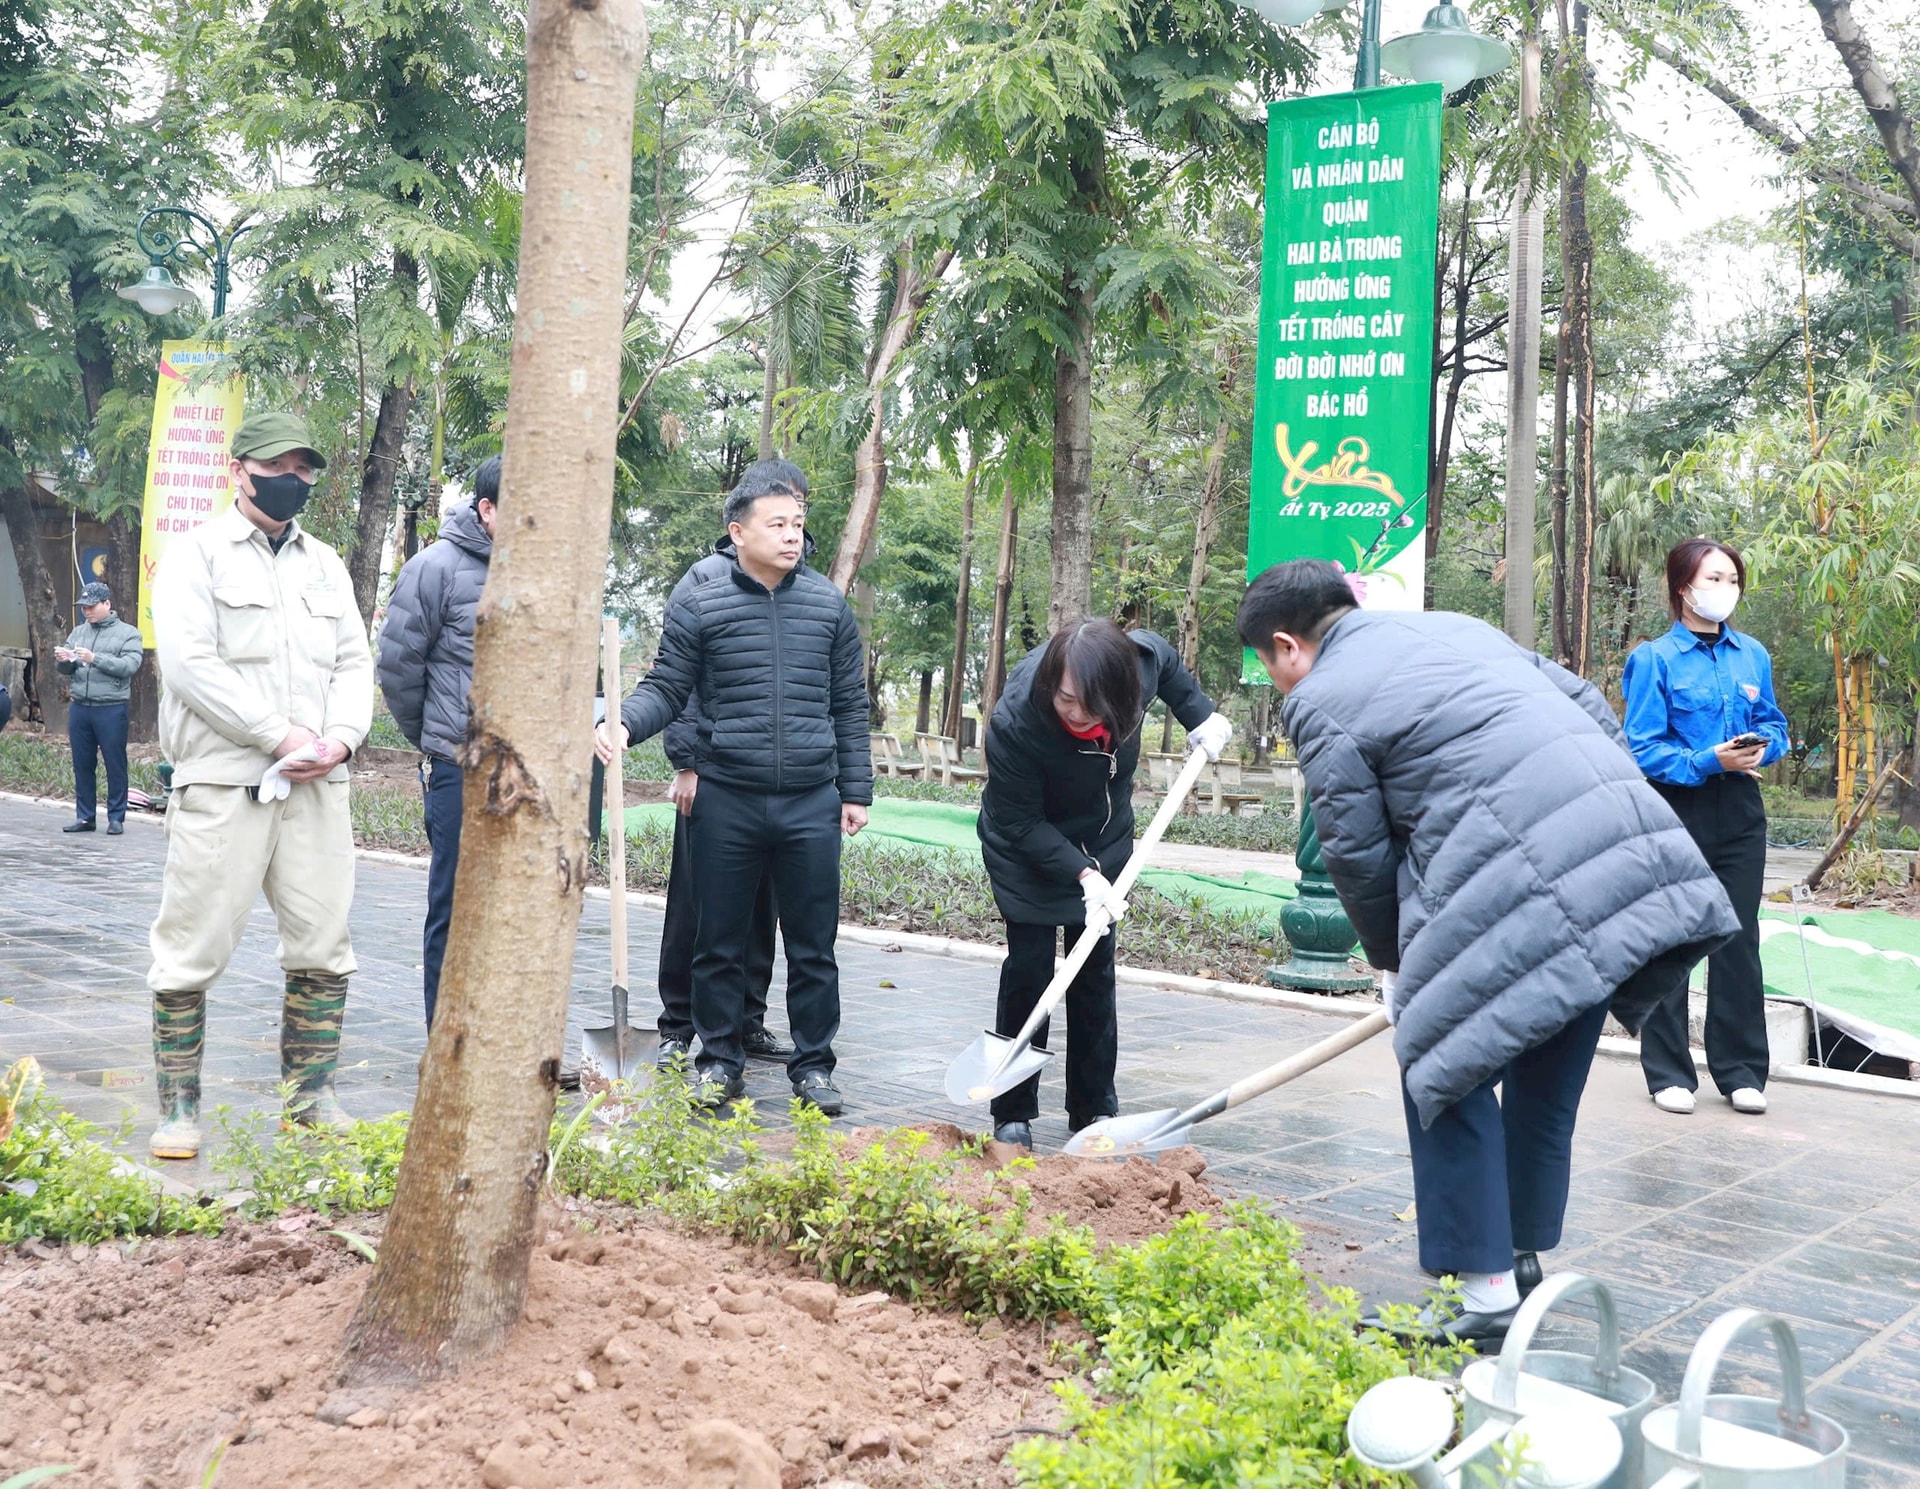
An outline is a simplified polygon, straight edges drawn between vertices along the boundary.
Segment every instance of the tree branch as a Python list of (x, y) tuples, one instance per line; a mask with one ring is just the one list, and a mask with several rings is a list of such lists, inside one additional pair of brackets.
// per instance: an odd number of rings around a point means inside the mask
[[(1809, 156), (1809, 142), (1798, 138), (1688, 58), (1643, 32), (1636, 37), (1639, 45), (1727, 106), (1746, 126), (1815, 179), (1845, 192), (1863, 217), (1876, 226), (1899, 251), (1920, 255), (1920, 235), (1902, 218), (1920, 216), (1920, 196), (1914, 202), (1876, 186), (1843, 169)], [(1833, 4), (1836, 0), (1816, 0), (1816, 4)]]
[(1920, 145), (1916, 144), (1914, 121), (1902, 106), (1892, 84), (1880, 65), (1872, 46), (1852, 15), (1850, 0), (1812, 0), (1824, 32), (1839, 53), (1868, 112), (1880, 134), (1893, 167), (1905, 183), (1912, 198), (1904, 210), (1920, 215)]

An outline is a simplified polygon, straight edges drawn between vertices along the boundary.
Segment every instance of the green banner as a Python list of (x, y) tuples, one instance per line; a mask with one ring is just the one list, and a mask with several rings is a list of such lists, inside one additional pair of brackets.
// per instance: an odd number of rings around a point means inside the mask
[[(1442, 89), (1425, 83), (1270, 104), (1261, 291), (1259, 375), (1254, 407), (1248, 578), (1279, 562), (1304, 556), (1334, 560), (1349, 572), (1362, 605), (1417, 610), (1423, 603)], [(1246, 681), (1268, 681), (1250, 652)]]

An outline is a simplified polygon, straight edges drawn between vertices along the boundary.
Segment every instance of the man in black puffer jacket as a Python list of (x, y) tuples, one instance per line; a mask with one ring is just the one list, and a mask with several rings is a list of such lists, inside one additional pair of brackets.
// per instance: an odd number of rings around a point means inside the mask
[(689, 818), (699, 921), (693, 965), (693, 1021), (701, 1041), (698, 1096), (717, 1107), (744, 1094), (745, 947), (754, 904), (745, 887), (772, 876), (788, 963), (788, 1013), (795, 1051), (786, 1066), (795, 1095), (833, 1116), (843, 1105), (832, 1078), (839, 1007), (836, 941), (841, 837), (863, 828), (873, 791), (861, 636), (843, 594), (803, 562), (804, 510), (787, 462), (766, 461), (749, 468), (726, 501), (725, 516), (735, 551), (728, 577), (692, 588), (669, 610), (653, 670), (624, 702), (618, 725), (602, 724), (595, 734), (600, 758), (661, 732), (683, 713), (696, 689), (707, 715), (698, 789)]
[(425, 1014), (431, 1027), (452, 910), (461, 831), (463, 775), (460, 759), (467, 733), (472, 669), (475, 612), (489, 569), (502, 457), (493, 455), (474, 472), (474, 500), (455, 506), (442, 521), (437, 539), (407, 562), (397, 578), (380, 638), (377, 672), (386, 704), (403, 735), (426, 756), (425, 825), (431, 852), (423, 946)]

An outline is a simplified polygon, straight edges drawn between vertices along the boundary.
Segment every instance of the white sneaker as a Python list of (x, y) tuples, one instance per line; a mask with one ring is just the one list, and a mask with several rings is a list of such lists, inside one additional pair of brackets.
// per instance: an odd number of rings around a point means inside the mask
[(1767, 1099), (1763, 1092), (1754, 1088), (1740, 1088), (1731, 1093), (1729, 1099), (1734, 1109), (1738, 1112), (1746, 1114), (1764, 1114), (1767, 1110)]
[(1681, 1087), (1669, 1087), (1653, 1094), (1653, 1100), (1657, 1107), (1669, 1113), (1683, 1115), (1692, 1113), (1695, 1108), (1695, 1097), (1693, 1092)]

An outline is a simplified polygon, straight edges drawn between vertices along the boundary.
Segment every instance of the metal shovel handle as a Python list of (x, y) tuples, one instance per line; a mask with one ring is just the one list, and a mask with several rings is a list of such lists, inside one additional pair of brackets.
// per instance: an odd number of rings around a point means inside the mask
[[(1094, 948), (1111, 928), (1112, 920), (1086, 926), (993, 1073), (997, 1075), (1010, 1065), (1019, 1051), (1030, 1043), (1041, 1023), (1048, 1018), (1089, 958)], [(1193, 750), (1113, 886), (1122, 898), (1128, 893), (1209, 761), (1203, 751)]]
[(1598, 1312), (1599, 1339), (1594, 1362), (1597, 1378), (1610, 1384), (1619, 1373), (1619, 1336), (1616, 1304), (1608, 1287), (1599, 1280), (1572, 1273), (1560, 1273), (1543, 1281), (1520, 1307), (1509, 1330), (1498, 1361), (1493, 1391), (1494, 1405), (1517, 1412), (1517, 1388), (1526, 1352), (1530, 1349), (1536, 1329), (1549, 1311), (1570, 1299), (1589, 1294), (1595, 1298)]
[(1710, 1325), (1693, 1349), (1684, 1377), (1678, 1407), (1676, 1450), (1682, 1455), (1696, 1460), (1700, 1457), (1702, 1421), (1713, 1381), (1726, 1350), (1744, 1336), (1771, 1331), (1783, 1375), (1783, 1396), (1779, 1419), (1788, 1430), (1803, 1432), (1811, 1425), (1806, 1406), (1804, 1373), (1796, 1338), (1786, 1320), (1773, 1314), (1742, 1308), (1724, 1314)]

